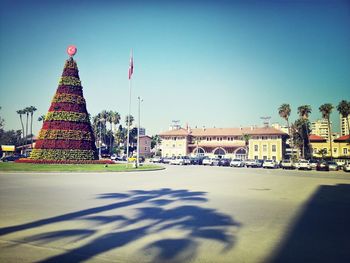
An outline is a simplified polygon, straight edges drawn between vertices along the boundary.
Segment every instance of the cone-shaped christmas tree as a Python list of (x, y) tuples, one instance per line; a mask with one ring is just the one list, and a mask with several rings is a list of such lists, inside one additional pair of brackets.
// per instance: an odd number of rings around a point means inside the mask
[(57, 90), (45, 119), (34, 148), (29, 159), (37, 162), (68, 163), (81, 162), (98, 159), (94, 136), (86, 107), (86, 103), (84, 98), (77, 65), (70, 52), (70, 47), (67, 51), (71, 57), (65, 63), (64, 68)]

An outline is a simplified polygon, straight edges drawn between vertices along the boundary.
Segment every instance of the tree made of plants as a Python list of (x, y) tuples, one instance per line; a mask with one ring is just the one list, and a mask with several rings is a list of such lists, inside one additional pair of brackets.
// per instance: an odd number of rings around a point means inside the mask
[(65, 63), (62, 75), (60, 79), (58, 87), (44, 120), (34, 148), (30, 156), (29, 160), (40, 163), (69, 163), (89, 161), (98, 159), (98, 155), (96, 149), (95, 140), (86, 106), (86, 102), (84, 98), (76, 61), (71, 57)]

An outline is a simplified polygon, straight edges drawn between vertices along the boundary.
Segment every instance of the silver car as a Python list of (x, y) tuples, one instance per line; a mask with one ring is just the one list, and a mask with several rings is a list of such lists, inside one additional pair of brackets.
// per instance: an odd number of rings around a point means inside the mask
[(244, 167), (245, 165), (244, 161), (240, 159), (234, 159), (230, 162), (230, 166), (233, 167)]
[(298, 160), (300, 161), (296, 164), (296, 168), (299, 170), (310, 170), (312, 169), (310, 164), (308, 160)]
[(339, 169), (339, 168), (338, 164), (334, 161), (329, 161), (327, 162), (328, 164), (330, 172), (331, 170), (334, 171), (338, 171)]
[(282, 159), (281, 165), (282, 169), (295, 169), (295, 165), (293, 161), (289, 159), (284, 159), (283, 161)]
[(343, 170), (346, 172), (350, 172), (350, 162), (349, 162), (345, 164), (344, 163)]

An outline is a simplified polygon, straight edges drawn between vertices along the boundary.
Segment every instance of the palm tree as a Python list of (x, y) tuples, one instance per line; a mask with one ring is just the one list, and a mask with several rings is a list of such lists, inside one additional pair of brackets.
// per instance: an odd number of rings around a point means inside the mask
[[(307, 153), (309, 156), (310, 152), (310, 147), (308, 122), (308, 117), (312, 110), (310, 105), (303, 105), (298, 107), (298, 113), (300, 117), (300, 118), (303, 122), (304, 129), (303, 130), (303, 139), (304, 143), (303, 147), (303, 151), (305, 151), (305, 141), (307, 142), (307, 147), (308, 151)], [(303, 154), (303, 158), (305, 158), (305, 152)]]
[(302, 119), (297, 119), (291, 126), (291, 132), (292, 136), (291, 138), (293, 141), (293, 145), (297, 147), (303, 153), (302, 156), (304, 156), (304, 139), (302, 135), (303, 133), (303, 123)]
[(23, 122), (22, 115), (26, 113), (25, 112), (22, 108), (22, 110), (18, 110), (16, 111), (18, 115), (19, 114), (21, 124), (22, 128), (22, 136), (24, 139), (25, 134), (24, 133), (24, 126)]
[(114, 125), (116, 125), (120, 123), (120, 121), (121, 117), (119, 113), (115, 111), (114, 113), (113, 111), (113, 116), (112, 121)]
[(26, 125), (25, 140), (25, 144), (27, 144), (28, 136), (28, 122), (30, 110), (29, 106), (28, 108), (27, 106), (24, 110), (24, 111), (26, 115)]
[(107, 114), (106, 121), (110, 123), (110, 130), (109, 137), (110, 141), (109, 144), (110, 154), (112, 154), (113, 140), (114, 142), (113, 133), (113, 129), (112, 125), (113, 125), (114, 112), (112, 111), (108, 111)]
[(322, 156), (322, 159), (324, 159), (326, 154), (327, 154), (327, 150), (325, 149), (320, 149), (317, 153)]
[(293, 140), (291, 137), (292, 136), (291, 134), (289, 120), (290, 115), (291, 111), (290, 105), (288, 104), (282, 104), (278, 109), (280, 117), (281, 117), (286, 120), (287, 124), (288, 131), (288, 135), (289, 135), (291, 139), (290, 139), (292, 151), (292, 159), (295, 159), (293, 158), (294, 153)]
[(33, 116), (34, 112), (38, 109), (36, 107), (32, 106), (28, 107), (29, 109), (29, 111), (31, 118), (30, 132), (31, 136), (31, 145), (33, 145), (33, 134), (32, 130), (33, 126)]
[(330, 147), (331, 159), (333, 158), (332, 145), (332, 134), (330, 122), (330, 115), (333, 109), (333, 105), (329, 103), (325, 103), (319, 107), (319, 111), (321, 112), (323, 118), (326, 119), (327, 119), (328, 128), (329, 132), (329, 137)]
[(128, 125), (128, 117), (130, 116), (130, 122), (129, 126), (132, 126), (134, 121), (134, 117), (132, 115), (128, 115), (125, 117), (125, 122), (127, 127)]
[(99, 136), (99, 114), (98, 114), (92, 118), (92, 125), (94, 133), (94, 134), (96, 141), (98, 140)]
[(249, 159), (249, 140), (251, 139), (251, 135), (249, 134), (243, 134), (242, 137), (245, 142), (245, 146), (247, 154), (246, 160), (248, 157)]
[(348, 128), (349, 130), (349, 135), (350, 133), (350, 129), (348, 116), (350, 115), (350, 102), (346, 101), (347, 100), (343, 100), (341, 101), (340, 101), (337, 107), (338, 112), (340, 113), (342, 117), (346, 119)]
[[(116, 127), (116, 125), (119, 124), (120, 120), (120, 114), (118, 112), (114, 111), (115, 112), (112, 112), (111, 116), (112, 116), (111, 120), (114, 126), (115, 129)], [(113, 148), (114, 144), (115, 136), (115, 132), (113, 135), (113, 139), (111, 147)]]
[(38, 118), (39, 123), (40, 121), (44, 122), (45, 120), (45, 115), (40, 115)]
[[(4, 124), (4, 120), (3, 117), (2, 119), (0, 115), (0, 130), (3, 128)], [(0, 109), (1, 111), (1, 106)]]
[(102, 130), (103, 138), (103, 140), (106, 145), (106, 136), (107, 130), (106, 126), (108, 114), (109, 113), (105, 110), (103, 110), (100, 114), (100, 122), (102, 125), (103, 132)]

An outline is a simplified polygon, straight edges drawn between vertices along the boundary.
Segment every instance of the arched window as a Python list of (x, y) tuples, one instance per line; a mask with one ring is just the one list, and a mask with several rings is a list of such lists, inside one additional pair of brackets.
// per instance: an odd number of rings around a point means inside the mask
[(218, 148), (214, 150), (214, 155), (225, 155), (226, 153), (224, 149), (222, 148)]
[(246, 153), (246, 149), (242, 148), (238, 148), (240, 149), (237, 149), (235, 153), (235, 157), (236, 159), (240, 159), (242, 160), (247, 158)]
[[(203, 148), (199, 147), (198, 150), (198, 155), (200, 156), (204, 156), (205, 152)], [(197, 149), (196, 147), (193, 151), (193, 154), (197, 155)]]

